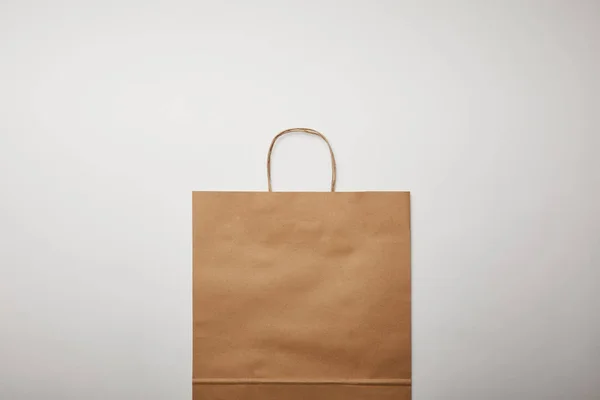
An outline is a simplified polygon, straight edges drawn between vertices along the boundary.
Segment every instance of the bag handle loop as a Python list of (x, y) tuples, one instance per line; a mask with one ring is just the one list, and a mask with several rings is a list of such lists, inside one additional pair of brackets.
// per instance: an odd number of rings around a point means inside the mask
[(325, 136), (321, 133), (315, 130), (308, 128), (292, 128), (283, 131), (277, 134), (273, 139), (269, 148), (267, 158), (267, 168), (268, 190), (270, 192), (272, 192), (271, 166), (271, 157), (273, 149), (278, 138), (288, 133), (295, 132), (302, 132), (318, 136), (319, 137), (324, 140), (328, 147), (331, 157), (332, 176), (331, 181), (331, 192), (335, 192), (336, 178), (336, 163), (333, 151), (331, 146), (329, 142)]

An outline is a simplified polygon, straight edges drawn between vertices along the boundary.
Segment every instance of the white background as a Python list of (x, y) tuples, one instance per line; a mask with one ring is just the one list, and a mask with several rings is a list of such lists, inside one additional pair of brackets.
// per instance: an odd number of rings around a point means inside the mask
[[(320, 130), (330, 138), (338, 159), (338, 190), (408, 190), (412, 191), (413, 263), (414, 400), (600, 399), (600, 3), (596, 1), (212, 1), (41, 1), (1, 0), (0, 15), (0, 398), (8, 400), (41, 399), (189, 399), (191, 395), (191, 190), (266, 190), (265, 157), (271, 137), (284, 128), (306, 126)], [(297, 135), (280, 140), (273, 160), (275, 190), (328, 190), (329, 153), (316, 137)]]

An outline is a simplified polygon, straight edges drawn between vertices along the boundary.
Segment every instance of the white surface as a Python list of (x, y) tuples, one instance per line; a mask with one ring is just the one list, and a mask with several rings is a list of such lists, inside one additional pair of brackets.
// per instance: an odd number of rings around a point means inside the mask
[[(320, 130), (329, 137), (338, 158), (339, 190), (412, 190), (414, 315), (414, 400), (600, 399), (600, 137), (600, 3), (593, 1), (292, 1), (49, 1), (3, 0), (0, 7), (0, 399), (188, 399), (191, 392), (191, 190), (266, 190), (265, 157), (270, 138), (281, 129), (302, 125)], [(330, 179), (326, 147), (315, 138), (298, 135), (280, 141), (274, 160), (275, 190), (326, 190)]]

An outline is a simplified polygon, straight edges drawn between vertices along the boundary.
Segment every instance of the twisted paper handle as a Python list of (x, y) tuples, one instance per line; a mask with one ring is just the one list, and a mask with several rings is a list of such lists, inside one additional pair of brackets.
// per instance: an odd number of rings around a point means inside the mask
[(283, 131), (279, 133), (274, 137), (268, 150), (267, 163), (268, 192), (272, 192), (271, 165), (271, 157), (274, 146), (278, 138), (288, 133), (295, 132), (302, 132), (310, 134), (315, 135), (323, 139), (326, 143), (329, 149), (331, 156), (332, 173), (331, 186), (331, 192), (335, 192), (336, 178), (336, 164), (334, 154), (331, 146), (329, 142), (325, 136), (319, 132), (315, 130), (308, 128), (292, 128)]

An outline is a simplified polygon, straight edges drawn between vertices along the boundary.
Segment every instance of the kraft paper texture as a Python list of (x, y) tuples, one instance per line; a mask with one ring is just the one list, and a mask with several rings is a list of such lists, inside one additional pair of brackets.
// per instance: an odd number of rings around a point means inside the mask
[(410, 258), (410, 194), (405, 192), (193, 192), (193, 400), (407, 400), (411, 398), (411, 281)]

